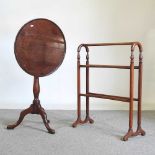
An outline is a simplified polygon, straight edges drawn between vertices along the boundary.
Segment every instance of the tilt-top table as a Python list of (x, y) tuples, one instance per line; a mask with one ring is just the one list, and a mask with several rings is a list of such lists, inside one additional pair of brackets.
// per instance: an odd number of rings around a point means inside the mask
[(36, 19), (29, 22), (24, 25), (17, 34), (14, 46), (15, 56), (18, 63), (21, 68), (26, 72), (34, 77), (33, 91), (34, 97), (33, 103), (32, 103), (30, 107), (22, 111), (18, 120), (15, 124), (7, 126), (7, 129), (13, 129), (19, 125), (27, 114), (38, 114), (42, 117), (44, 124), (47, 129), (49, 133), (54, 134), (55, 130), (49, 127), (49, 120), (47, 119), (47, 115), (45, 111), (42, 107), (40, 103), (39, 96), (40, 89), (39, 82), (39, 77), (47, 76), (47, 75), (51, 74), (55, 71), (56, 71), (63, 61), (65, 55), (66, 49), (66, 43), (65, 38), (62, 31), (61, 30), (56, 24), (49, 20), (40, 18), (41, 19)]

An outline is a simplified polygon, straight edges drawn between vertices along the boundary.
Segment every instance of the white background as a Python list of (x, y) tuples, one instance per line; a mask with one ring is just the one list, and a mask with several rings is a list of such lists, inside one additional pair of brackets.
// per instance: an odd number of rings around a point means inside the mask
[[(136, 41), (142, 42), (144, 50), (143, 96), (143, 109), (155, 109), (155, 0), (43, 0), (0, 0), (0, 81), (0, 108), (13, 108), (15, 109), (28, 107), (31, 103), (33, 99), (32, 87), (33, 83), (33, 77), (25, 73), (18, 65), (15, 59), (14, 52), (14, 41), (17, 33), (23, 24), (35, 18), (47, 18), (57, 23), (64, 33), (67, 44), (66, 56), (62, 65), (55, 73), (47, 77), (40, 78), (41, 91), (40, 98), (43, 106), (48, 109), (76, 109), (76, 52), (77, 48), (80, 43), (105, 42)], [(91, 91), (114, 95), (129, 96), (129, 70), (103, 69), (100, 70), (96, 69), (91, 71)], [(104, 48), (91, 48), (91, 63), (114, 64), (129, 64), (130, 51), (129, 47), (108, 47)], [(126, 103), (97, 99), (91, 101), (91, 109), (127, 109), (128, 107)], [(137, 94), (137, 84), (135, 81), (135, 97)], [(137, 59), (138, 53), (138, 49), (135, 53), (135, 59)], [(84, 77), (83, 79), (83, 87), (84, 85)], [(83, 108), (84, 106), (84, 99), (83, 101)], [(137, 75), (135, 71), (135, 76)]]

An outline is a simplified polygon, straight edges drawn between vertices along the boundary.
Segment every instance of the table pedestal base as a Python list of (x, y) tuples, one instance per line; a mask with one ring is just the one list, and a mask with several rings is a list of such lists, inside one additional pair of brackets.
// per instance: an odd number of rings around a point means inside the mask
[(54, 134), (55, 132), (55, 130), (51, 128), (50, 129), (49, 122), (51, 122), (47, 119), (47, 115), (44, 109), (44, 108), (41, 107), (40, 100), (38, 99), (40, 90), (39, 83), (39, 78), (34, 78), (34, 85), (33, 89), (34, 95), (33, 105), (32, 103), (30, 107), (26, 109), (21, 112), (19, 118), (17, 122), (11, 125), (9, 125), (8, 124), (7, 129), (13, 129), (19, 125), (23, 120), (26, 115), (29, 114), (37, 114), (41, 115), (44, 124), (49, 133)]
[(55, 130), (50, 128), (49, 123), (50, 122), (47, 118), (47, 115), (45, 111), (42, 107), (37, 105), (37, 106), (34, 104), (33, 104), (28, 108), (26, 109), (21, 112), (19, 118), (17, 122), (11, 125), (9, 125), (8, 124), (7, 129), (13, 129), (19, 125), (23, 120), (26, 115), (29, 114), (37, 114), (41, 115), (42, 118), (45, 126), (47, 129), (49, 133), (54, 134), (55, 132)]

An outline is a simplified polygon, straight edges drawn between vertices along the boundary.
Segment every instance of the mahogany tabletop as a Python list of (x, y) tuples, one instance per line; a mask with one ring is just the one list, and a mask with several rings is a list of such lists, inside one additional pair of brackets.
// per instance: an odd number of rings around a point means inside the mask
[(60, 28), (53, 22), (47, 19), (43, 19), (39, 18), (41, 19), (35, 19), (25, 24), (19, 31), (16, 37), (15, 43), (14, 46), (15, 56), (18, 63), (23, 70), (29, 74), (33, 76), (40, 77), (48, 75), (52, 73), (60, 66), (63, 61), (66, 51), (66, 43), (64, 35)]

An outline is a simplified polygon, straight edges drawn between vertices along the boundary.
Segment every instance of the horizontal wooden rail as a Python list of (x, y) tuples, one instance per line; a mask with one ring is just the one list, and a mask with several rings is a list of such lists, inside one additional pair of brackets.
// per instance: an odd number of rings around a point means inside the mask
[(139, 50), (139, 52), (142, 52), (143, 48), (142, 50), (142, 46), (140, 42), (122, 42), (118, 43), (97, 43), (85, 44), (81, 44), (78, 48), (78, 52), (80, 52), (81, 48), (84, 47), (85, 47), (87, 52), (89, 51), (88, 47), (95, 46), (112, 46), (127, 45), (131, 45), (131, 51), (134, 51), (136, 46), (138, 46)]
[[(80, 67), (84, 67), (97, 68), (112, 68), (125, 69), (130, 69), (130, 66), (126, 66), (114, 65), (100, 65), (93, 64), (89, 65), (80, 65)], [(134, 66), (134, 69), (139, 69), (139, 66)]]
[(137, 42), (123, 42), (121, 43), (97, 43), (85, 44), (82, 45), (86, 46), (116, 46), (119, 45), (117, 46), (122, 45), (132, 45), (136, 43), (139, 43)]
[[(128, 97), (115, 96), (111, 95), (100, 94), (94, 93), (89, 93), (85, 94), (80, 94), (80, 96), (85, 96), (89, 97), (102, 98), (107, 99), (120, 101), (125, 102), (130, 102), (130, 98)], [(134, 101), (138, 101), (138, 99), (136, 98), (134, 98)]]

